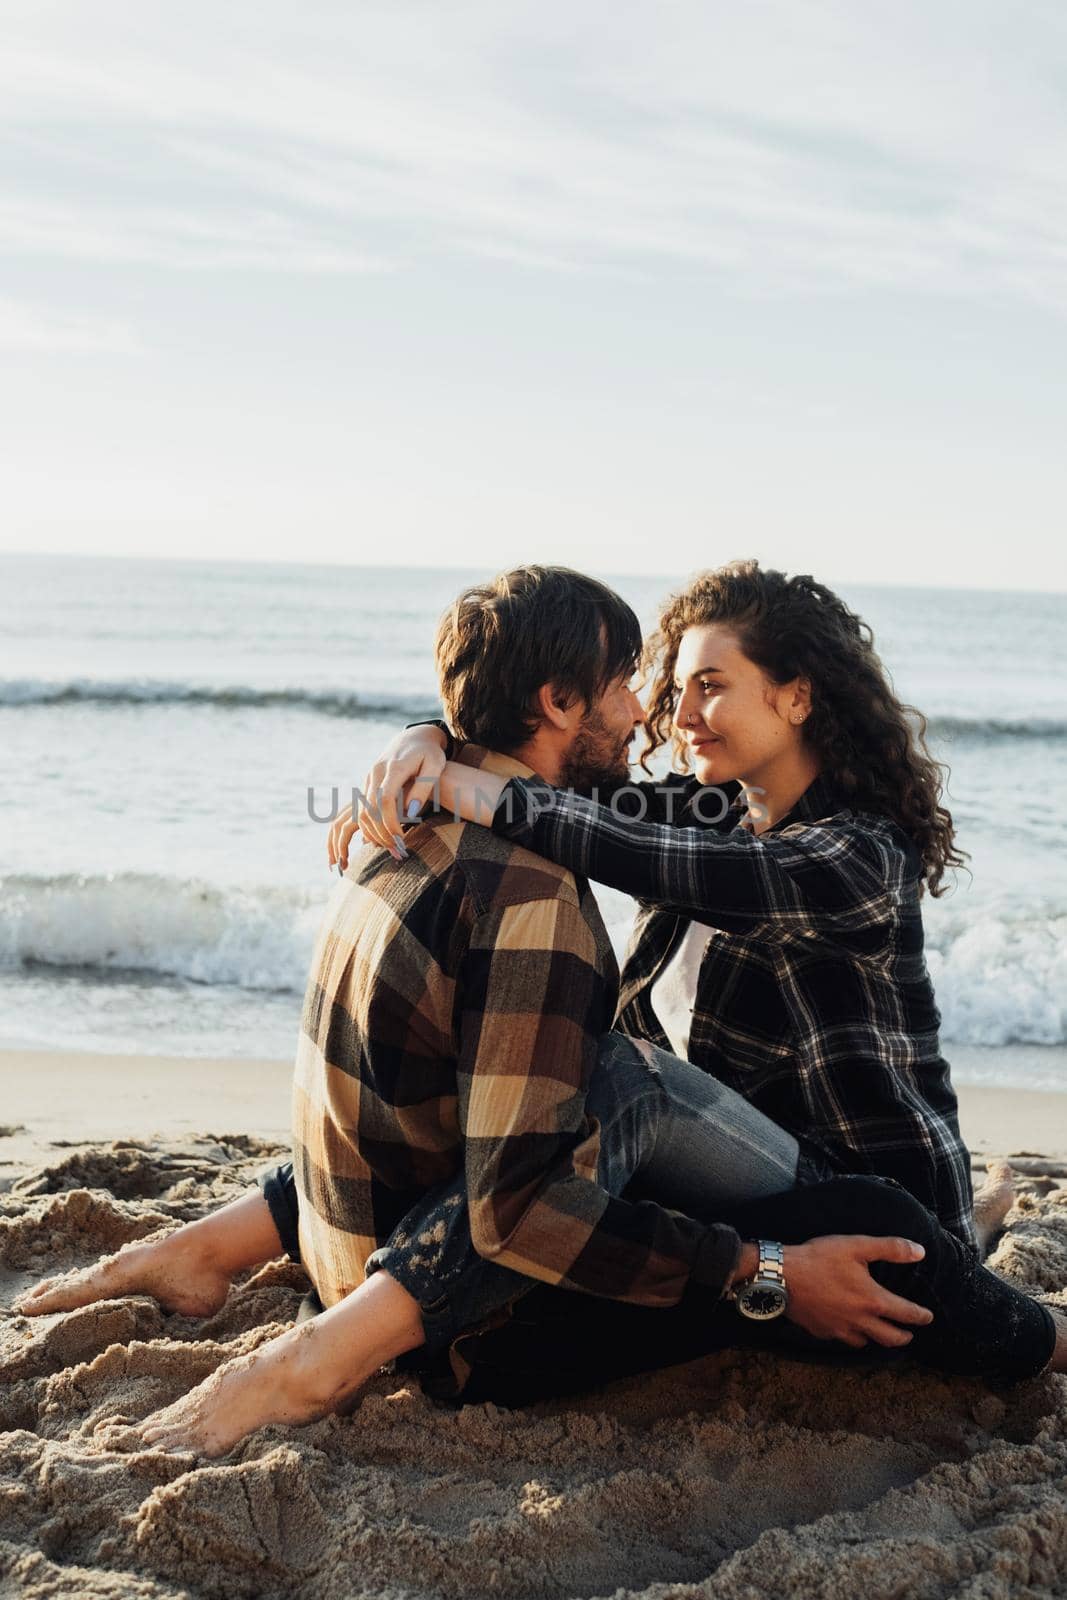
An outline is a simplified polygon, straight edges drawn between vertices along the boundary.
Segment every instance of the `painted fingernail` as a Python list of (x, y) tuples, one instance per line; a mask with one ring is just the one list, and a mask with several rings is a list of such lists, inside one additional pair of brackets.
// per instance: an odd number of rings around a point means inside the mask
[(406, 811), (406, 815), (408, 819), (413, 819), (419, 815), (421, 808), (421, 803), (417, 800), (412, 799), (408, 804)]
[(400, 834), (396, 834), (392, 836), (402, 857), (407, 857), (409, 853)]

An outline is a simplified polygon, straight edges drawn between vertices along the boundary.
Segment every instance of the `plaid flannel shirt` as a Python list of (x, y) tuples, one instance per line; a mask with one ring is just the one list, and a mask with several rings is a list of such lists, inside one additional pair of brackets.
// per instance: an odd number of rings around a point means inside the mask
[[(299, 1253), (325, 1306), (334, 1305), (364, 1279), (366, 1260), (427, 1191), (465, 1171), (473, 1242), (482, 1256), (535, 1279), (650, 1307), (676, 1304), (691, 1279), (721, 1292), (741, 1245), (732, 1227), (700, 1223), (646, 1200), (637, 1204), (611, 1196), (598, 1185), (599, 1124), (585, 1115), (585, 1090), (617, 1004), (619, 969), (589, 883), (489, 831), (437, 812), (404, 832), (410, 858), (398, 864), (386, 851), (368, 846), (357, 856), (331, 900), (318, 938), (303, 1013), (293, 1086), (293, 1176), (297, 1194)], [(470, 761), (504, 776), (533, 776), (528, 766), (482, 751)]]
[[(930, 1208), (946, 1228), (971, 1245), (976, 1243), (969, 1155), (959, 1131), (957, 1101), (937, 1039), (940, 1019), (924, 958), (917, 850), (887, 817), (855, 810), (820, 776), (784, 818), (758, 836), (740, 826), (739, 787), (703, 791), (696, 778), (673, 774), (658, 783), (644, 782), (601, 793), (610, 806), (553, 789), (539, 781), (512, 781), (501, 797), (492, 827), (571, 870), (636, 897), (640, 903), (622, 974), (616, 1027), (671, 1049), (651, 1002), (652, 985), (680, 944), (692, 919), (714, 926), (698, 976), (688, 1058), (734, 1088), (782, 1126), (823, 1148), (843, 1170), (894, 1178)], [(707, 798), (725, 793), (730, 809)]]

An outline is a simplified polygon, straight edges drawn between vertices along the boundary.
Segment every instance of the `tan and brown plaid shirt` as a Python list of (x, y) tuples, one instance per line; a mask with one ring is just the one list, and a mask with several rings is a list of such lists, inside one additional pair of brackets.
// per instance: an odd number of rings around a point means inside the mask
[[(653, 1307), (675, 1304), (692, 1276), (719, 1289), (733, 1259), (736, 1235), (647, 1202), (639, 1206), (610, 1196), (598, 1186), (599, 1125), (585, 1112), (585, 1094), (602, 1035), (610, 1030), (618, 996), (618, 965), (587, 881), (492, 832), (437, 812), (404, 833), (410, 858), (399, 864), (384, 850), (365, 847), (333, 894), (319, 935), (304, 1007), (293, 1089), (293, 1170), (298, 1199), (300, 1253), (325, 1306), (334, 1305), (364, 1280), (365, 1261), (428, 1190), (465, 1169), (473, 1242), (481, 1255), (534, 1279)], [(534, 775), (518, 761), (479, 750), (470, 761), (506, 777)]]

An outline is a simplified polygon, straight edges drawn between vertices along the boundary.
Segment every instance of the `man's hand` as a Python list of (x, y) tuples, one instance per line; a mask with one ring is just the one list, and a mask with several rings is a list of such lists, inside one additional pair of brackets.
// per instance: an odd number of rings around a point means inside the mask
[(881, 1238), (858, 1235), (829, 1235), (785, 1249), (785, 1279), (789, 1296), (788, 1317), (816, 1338), (837, 1340), (859, 1349), (870, 1340), (890, 1348), (908, 1345), (914, 1336), (898, 1323), (925, 1326), (934, 1321), (931, 1310), (897, 1296), (878, 1283), (870, 1274), (867, 1264), (877, 1260), (911, 1265), (924, 1256), (923, 1246), (903, 1238)]
[(344, 871), (347, 867), (350, 841), (358, 829), (367, 843), (383, 846), (398, 860), (403, 852), (399, 808), (417, 802), (420, 808), (432, 795), (445, 765), (445, 739), (440, 729), (428, 724), (404, 730), (392, 739), (363, 781), (360, 791), (365, 800), (354, 814), (352, 806), (344, 808), (331, 827), (328, 840), (328, 857), (331, 868), (338, 861)]

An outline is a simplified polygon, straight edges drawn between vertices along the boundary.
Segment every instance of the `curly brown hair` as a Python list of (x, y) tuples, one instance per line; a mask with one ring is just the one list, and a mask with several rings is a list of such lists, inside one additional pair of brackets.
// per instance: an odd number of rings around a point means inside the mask
[(952, 815), (941, 803), (947, 768), (932, 757), (926, 742), (927, 720), (918, 710), (901, 703), (874, 648), (873, 630), (831, 590), (808, 575), (789, 576), (742, 559), (696, 576), (683, 591), (670, 595), (660, 611), (657, 630), (646, 642), (642, 666), (653, 679), (646, 726), (648, 742), (640, 761), (647, 772), (650, 754), (673, 738), (675, 759), (688, 770), (688, 749), (673, 728), (675, 666), (681, 638), (687, 629), (714, 623), (729, 625), (743, 652), (778, 686), (801, 676), (811, 683), (811, 712), (803, 726), (803, 737), (813, 748), (823, 772), (855, 807), (890, 816), (913, 841), (923, 861), (922, 881), (935, 897), (945, 892), (941, 885), (946, 868), (962, 866), (968, 856), (955, 846)]

